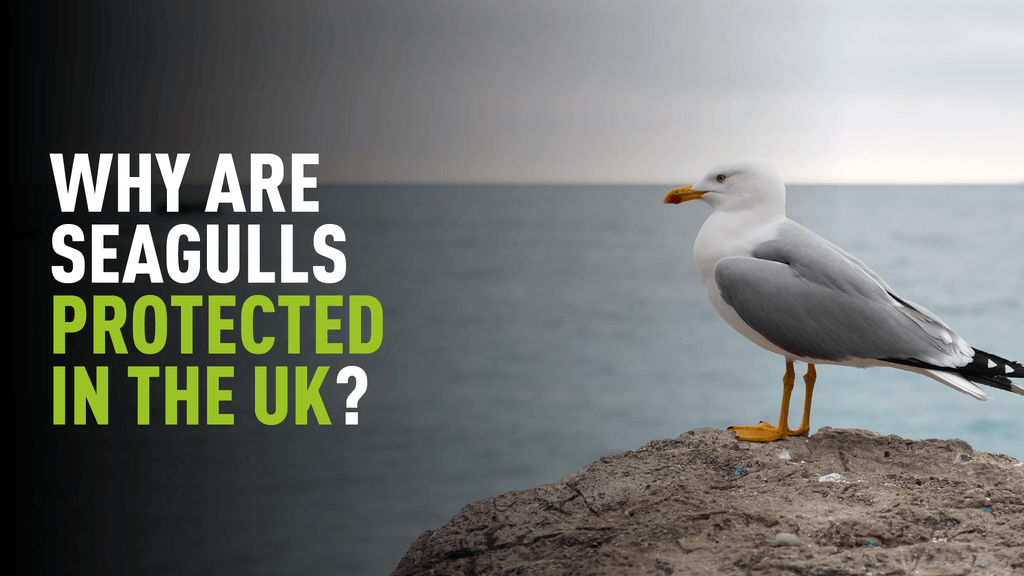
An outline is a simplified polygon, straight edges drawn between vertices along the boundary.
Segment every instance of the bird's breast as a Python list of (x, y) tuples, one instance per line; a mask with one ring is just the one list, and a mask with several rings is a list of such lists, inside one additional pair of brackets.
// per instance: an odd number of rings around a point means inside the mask
[(777, 237), (777, 222), (749, 222), (740, 215), (728, 213), (713, 212), (704, 223), (695, 240), (694, 247), (694, 261), (700, 278), (709, 297), (718, 309), (720, 296), (714, 280), (715, 265), (725, 257), (751, 257), (754, 246)]
[(714, 272), (716, 264), (726, 257), (751, 257), (754, 246), (777, 236), (776, 227), (772, 224), (750, 227), (736, 219), (724, 218), (714, 218), (714, 212), (704, 224), (697, 236), (694, 246), (694, 261), (704, 289), (713, 306), (723, 319), (734, 329), (756, 344), (772, 352), (786, 356), (791, 356), (780, 349), (743, 321), (735, 310), (724, 301), (715, 281)]

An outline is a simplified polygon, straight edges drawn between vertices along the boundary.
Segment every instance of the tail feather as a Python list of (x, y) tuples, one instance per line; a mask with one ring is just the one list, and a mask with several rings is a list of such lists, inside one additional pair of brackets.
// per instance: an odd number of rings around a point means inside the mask
[(959, 374), (947, 371), (931, 370), (923, 370), (921, 373), (957, 390), (982, 401), (990, 400), (991, 396)]
[[(927, 375), (973, 396), (979, 398), (976, 394), (961, 386), (959, 382), (954, 383), (940, 377), (949, 374), (954, 374), (968, 381), (988, 386), (1018, 394), (1024, 395), (1024, 388), (1011, 380), (1011, 378), (1024, 378), (1024, 365), (974, 348), (974, 357), (968, 364), (958, 367), (938, 366), (915, 359), (882, 358), (887, 362), (924, 369)], [(949, 379), (955, 381), (960, 379)]]

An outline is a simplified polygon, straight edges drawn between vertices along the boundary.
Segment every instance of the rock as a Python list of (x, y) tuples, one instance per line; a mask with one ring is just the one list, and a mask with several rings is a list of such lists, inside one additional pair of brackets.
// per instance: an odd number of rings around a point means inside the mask
[[(987, 573), (1008, 573), (1024, 566), (1024, 470), (1013, 457), (977, 452), (962, 440), (908, 440), (861, 430), (823, 428), (812, 436), (762, 444), (737, 442), (733, 432), (701, 427), (673, 439), (653, 441), (632, 452), (605, 457), (551, 484), (469, 503), (445, 526), (423, 533), (408, 550), (393, 574), (485, 574), (558, 575), (733, 573), (766, 574), (860, 573), (901, 574), (927, 567), (937, 573), (965, 573), (984, 564)], [(846, 483), (817, 481), (831, 473), (846, 478)], [(789, 461), (778, 457), (783, 449), (791, 453)], [(792, 538), (798, 545), (779, 544)]]
[(794, 535), (789, 533), (781, 533), (776, 535), (774, 545), (778, 547), (779, 546), (799, 546), (801, 543), (799, 539)]

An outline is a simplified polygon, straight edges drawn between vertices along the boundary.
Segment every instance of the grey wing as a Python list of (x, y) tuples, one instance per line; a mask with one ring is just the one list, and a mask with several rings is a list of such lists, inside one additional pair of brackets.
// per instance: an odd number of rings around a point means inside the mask
[(804, 233), (813, 236), (851, 262), (881, 286), (892, 300), (896, 302), (899, 311), (910, 318), (923, 330), (939, 341), (939, 350), (950, 355), (957, 360), (951, 363), (939, 364), (949, 367), (958, 367), (970, 359), (972, 348), (943, 322), (939, 317), (922, 306), (901, 298), (873, 271), (858, 259), (835, 245), (794, 223), (788, 223), (798, 228)]
[(913, 359), (937, 366), (957, 367), (969, 363), (974, 350), (933, 314), (894, 295), (887, 285), (863, 264), (818, 236), (794, 223), (788, 223), (776, 238), (755, 246), (751, 257), (725, 258), (715, 266), (715, 280), (723, 298), (746, 323), (779, 348), (798, 356), (826, 361), (861, 359)]

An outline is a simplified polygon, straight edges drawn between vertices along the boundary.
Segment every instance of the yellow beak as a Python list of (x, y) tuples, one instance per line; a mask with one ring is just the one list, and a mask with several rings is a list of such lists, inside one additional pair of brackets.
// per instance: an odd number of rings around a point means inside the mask
[(679, 204), (690, 200), (699, 199), (706, 193), (703, 191), (692, 191), (692, 185), (674, 189), (668, 192), (665, 197), (663, 203), (668, 204)]

